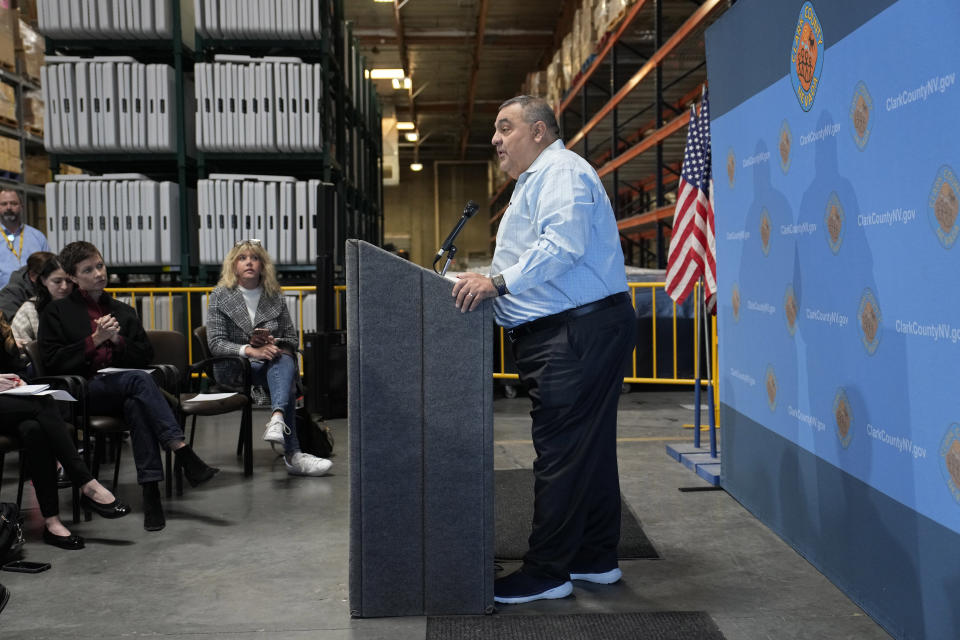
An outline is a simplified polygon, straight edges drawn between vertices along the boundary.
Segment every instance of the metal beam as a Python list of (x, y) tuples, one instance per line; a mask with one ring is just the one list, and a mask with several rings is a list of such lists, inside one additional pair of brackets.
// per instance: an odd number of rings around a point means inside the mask
[[(552, 31), (536, 31), (502, 30), (500, 31), (484, 31), (483, 44), (508, 49), (541, 49), (552, 45), (554, 36)], [(404, 34), (404, 43), (409, 46), (430, 47), (462, 47), (466, 41), (476, 40), (476, 33), (468, 31), (432, 30), (430, 31), (409, 31)], [(386, 30), (370, 29), (359, 29), (354, 34), (365, 48), (375, 46), (381, 47), (400, 46), (395, 33)]]
[[(667, 55), (690, 35), (706, 18), (714, 8), (720, 4), (722, 0), (706, 0), (681, 26), (653, 55), (598, 112), (584, 127), (567, 142), (567, 148), (571, 148), (576, 144), (620, 103)], [(576, 93), (572, 91), (568, 94), (568, 100)]]
[(617, 221), (618, 230), (622, 233), (673, 217), (675, 208), (675, 204), (664, 206), (652, 211), (628, 217)]
[(671, 135), (689, 123), (690, 114), (688, 111), (667, 123), (662, 127), (654, 131), (651, 135), (605, 164), (597, 170), (599, 176), (602, 177), (618, 168)]
[(471, 70), (467, 102), (467, 107), (460, 140), (460, 160), (464, 160), (472, 122), (477, 81), (484, 40), (485, 29), (489, 6), (489, 0), (481, 0), (477, 18), (476, 36), (471, 64)]
[[(401, 64), (404, 71), (405, 76), (412, 78), (408, 52), (405, 40), (404, 27), (400, 11), (400, 0), (394, 0), (394, 10), (395, 28)], [(417, 118), (416, 107), (411, 87), (408, 91), (409, 103), (409, 107), (411, 114), (411, 121), (417, 123)]]

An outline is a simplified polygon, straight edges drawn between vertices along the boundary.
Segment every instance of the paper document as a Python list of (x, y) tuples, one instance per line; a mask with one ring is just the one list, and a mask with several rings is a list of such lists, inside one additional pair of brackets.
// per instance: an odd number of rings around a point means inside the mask
[(235, 392), (227, 392), (225, 393), (200, 393), (186, 402), (198, 402), (222, 400), (239, 394)]
[(50, 389), (48, 384), (40, 384), (38, 385), (24, 385), (0, 392), (0, 396), (4, 394), (19, 396), (49, 396), (57, 400), (66, 401), (77, 401), (70, 393), (63, 390), (57, 389)]
[(156, 369), (148, 369), (126, 368), (109, 367), (98, 370), (97, 373), (102, 374), (109, 374), (126, 372), (131, 371), (143, 371), (147, 373), (152, 374)]

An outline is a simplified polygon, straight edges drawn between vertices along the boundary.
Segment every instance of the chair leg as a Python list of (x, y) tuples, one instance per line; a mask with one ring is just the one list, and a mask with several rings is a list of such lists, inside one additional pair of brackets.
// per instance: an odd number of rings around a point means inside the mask
[(245, 448), (244, 453), (244, 475), (248, 477), (252, 476), (253, 470), (252, 435), (252, 410), (249, 405), (243, 409), (241, 433), (241, 439), (243, 440)]
[(241, 420), (241, 427), (240, 432), (238, 435), (237, 451), (236, 454), (238, 458), (243, 454), (244, 450), (245, 437), (244, 432), (246, 416), (246, 409), (244, 409)]
[(190, 446), (193, 447), (194, 443), (195, 431), (197, 419), (197, 415), (195, 413), (192, 417), (191, 425), (191, 429), (189, 441)]
[(116, 494), (118, 485), (120, 468), (121, 458), (122, 440), (118, 438), (117, 441), (117, 445), (115, 449), (115, 466), (114, 471), (112, 492)]
[(16, 502), (18, 509), (22, 508), (22, 500), (24, 487), (26, 476), (25, 455), (23, 450), (21, 449), (19, 453), (19, 475), (17, 499)]
[(174, 471), (173, 454), (168, 448), (165, 453), (165, 496), (168, 498), (172, 497), (173, 489), (173, 479)]
[(105, 435), (101, 433), (96, 436), (91, 467), (91, 472), (94, 478), (98, 478), (100, 463), (104, 456), (105, 442)]

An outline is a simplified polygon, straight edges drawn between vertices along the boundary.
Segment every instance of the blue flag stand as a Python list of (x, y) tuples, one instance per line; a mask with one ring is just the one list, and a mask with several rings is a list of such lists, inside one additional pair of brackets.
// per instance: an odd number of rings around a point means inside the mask
[[(688, 444), (667, 445), (666, 450), (669, 455), (715, 487), (720, 487), (721, 460), (717, 444), (716, 431), (716, 418), (712, 372), (709, 323), (709, 317), (706, 306), (706, 292), (701, 278), (697, 285), (698, 313), (702, 319), (704, 340), (697, 340), (695, 352), (696, 364), (696, 377), (694, 393), (694, 441), (692, 446)], [(708, 411), (709, 415), (709, 451), (701, 446), (701, 395), (702, 377), (700, 351), (702, 345), (706, 351)]]

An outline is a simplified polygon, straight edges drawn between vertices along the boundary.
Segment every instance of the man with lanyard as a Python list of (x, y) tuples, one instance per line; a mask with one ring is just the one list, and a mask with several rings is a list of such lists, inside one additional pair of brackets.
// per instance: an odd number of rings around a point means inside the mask
[(13, 273), (25, 265), (29, 256), (37, 251), (50, 251), (46, 237), (41, 231), (28, 225), (22, 224), (22, 209), (19, 195), (16, 191), (9, 189), (0, 189), (0, 228), (3, 234), (3, 246), (0, 246), (0, 288), (5, 287)]
[(611, 205), (596, 171), (584, 159), (564, 147), (553, 111), (543, 99), (520, 95), (500, 106), (493, 139), (501, 169), (517, 181), (510, 202), (501, 222), (489, 277), (474, 273), (461, 274), (453, 289), (457, 308), (465, 312), (477, 309), (482, 299), (493, 298), (496, 321), (507, 330), (519, 375), (532, 400), (532, 437), (535, 450), (535, 509), (528, 549), (521, 570), (495, 581), (494, 593), (497, 603), (517, 603), (565, 597), (572, 592), (571, 579), (608, 585), (621, 579), (616, 553), (620, 530), (620, 498), (616, 451), (617, 406), (625, 364), (635, 342), (636, 322), (629, 296), (619, 235)]

